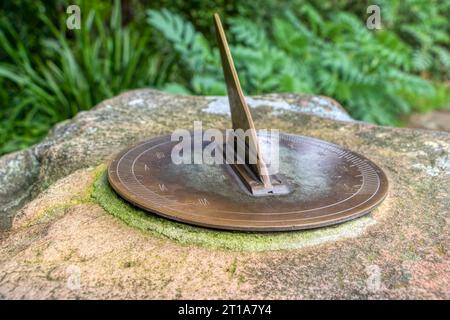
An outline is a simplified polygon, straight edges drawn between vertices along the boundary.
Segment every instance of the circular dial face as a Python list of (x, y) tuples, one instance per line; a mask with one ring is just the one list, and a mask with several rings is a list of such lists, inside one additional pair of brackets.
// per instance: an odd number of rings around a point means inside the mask
[[(340, 223), (366, 214), (383, 200), (387, 192), (388, 186), (387, 178), (380, 168), (363, 156), (322, 140), (297, 135), (279, 134), (279, 175), (292, 191), (288, 194), (257, 197), (253, 196), (241, 185), (228, 164), (174, 164), (171, 157), (172, 148), (180, 142), (171, 140), (170, 136), (158, 137), (144, 142), (123, 151), (110, 163), (108, 170), (109, 181), (115, 191), (126, 200), (152, 214), (157, 214), (167, 218), (190, 224), (220, 229), (250, 231), (277, 231), (307, 229)], [(203, 150), (210, 142), (203, 142)], [(263, 146), (264, 136), (259, 136)]]

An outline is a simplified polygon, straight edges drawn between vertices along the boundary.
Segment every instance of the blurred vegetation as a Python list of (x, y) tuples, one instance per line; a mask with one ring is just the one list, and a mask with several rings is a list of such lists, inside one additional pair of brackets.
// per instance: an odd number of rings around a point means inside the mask
[[(68, 30), (66, 26), (68, 0), (39, 1), (20, 0), (0, 2), (0, 154), (26, 147), (42, 138), (54, 123), (74, 116), (78, 111), (88, 109), (105, 99), (131, 88), (153, 87), (180, 94), (220, 95), (226, 93), (212, 22), (212, 14), (217, 11), (221, 14), (244, 91), (248, 94), (275, 92), (292, 92), (322, 94), (336, 98), (355, 118), (386, 125), (400, 125), (402, 117), (413, 111), (426, 111), (448, 105), (450, 101), (450, 1), (401, 0), (387, 1), (314, 0), (216, 1), (197, 0), (115, 1), (70, 1), (81, 7), (82, 26), (80, 30)], [(368, 4), (378, 4), (381, 8), (382, 30), (368, 30), (366, 26)]]

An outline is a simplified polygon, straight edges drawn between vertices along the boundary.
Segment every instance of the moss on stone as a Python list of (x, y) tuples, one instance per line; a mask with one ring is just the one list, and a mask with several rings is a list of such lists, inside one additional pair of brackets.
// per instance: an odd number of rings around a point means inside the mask
[(148, 213), (122, 200), (109, 185), (107, 178), (106, 170), (102, 169), (95, 181), (93, 187), (92, 198), (109, 213), (123, 221), (130, 226), (146, 232), (150, 232), (186, 244), (195, 244), (208, 247), (221, 248), (242, 251), (259, 251), (270, 250), (291, 249), (314, 245), (329, 241), (358, 236), (369, 225), (373, 224), (374, 220), (368, 216), (357, 219), (337, 226), (305, 231), (266, 233), (221, 231), (188, 225), (162, 218), (154, 214)]

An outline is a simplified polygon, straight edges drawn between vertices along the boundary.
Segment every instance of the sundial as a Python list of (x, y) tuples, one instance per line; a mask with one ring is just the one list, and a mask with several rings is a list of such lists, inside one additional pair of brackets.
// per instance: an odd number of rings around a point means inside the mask
[[(224, 159), (223, 163), (174, 163), (172, 153), (181, 141), (172, 139), (171, 135), (152, 138), (122, 151), (112, 160), (108, 168), (108, 179), (114, 190), (127, 201), (153, 214), (188, 224), (218, 229), (246, 231), (284, 231), (316, 228), (340, 223), (357, 218), (368, 213), (383, 201), (388, 189), (388, 181), (383, 171), (366, 157), (329, 142), (310, 137), (283, 133), (275, 135), (255, 130), (250, 109), (245, 101), (220, 19), (216, 13), (214, 19), (231, 113), (232, 129), (250, 133), (246, 137), (232, 136), (223, 131), (222, 143), (218, 139), (214, 155), (221, 152)], [(211, 145), (211, 141), (201, 141), (189, 157), (195, 158), (199, 153), (203, 154)], [(274, 173), (273, 162), (267, 163), (267, 155), (271, 156), (276, 142), (277, 169)], [(195, 142), (196, 132), (189, 132), (190, 137)]]

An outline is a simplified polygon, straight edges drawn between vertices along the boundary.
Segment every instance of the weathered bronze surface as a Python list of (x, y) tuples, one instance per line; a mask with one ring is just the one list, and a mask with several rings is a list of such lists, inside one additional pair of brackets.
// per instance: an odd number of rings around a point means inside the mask
[(245, 191), (228, 164), (219, 165), (173, 164), (170, 156), (173, 146), (179, 142), (170, 140), (170, 136), (158, 137), (142, 143), (120, 153), (109, 166), (109, 180), (113, 188), (126, 200), (146, 210), (174, 220), (209, 227), (232, 230), (259, 231), (273, 231), (305, 229), (335, 224), (358, 217), (367, 213), (382, 201), (387, 191), (387, 179), (381, 169), (364, 157), (333, 144), (312, 138), (294, 135), (281, 134), (280, 139), (280, 174), (284, 176), (291, 190), (290, 194), (267, 197), (256, 197)]
[[(307, 229), (336, 224), (359, 217), (369, 212), (383, 200), (388, 190), (388, 179), (379, 167), (363, 156), (328, 142), (298, 135), (280, 134), (280, 171), (276, 176), (268, 174), (266, 165), (262, 159), (264, 142), (271, 138), (253, 131), (255, 136), (248, 143), (255, 143), (258, 157), (257, 165), (200, 164), (174, 164), (171, 159), (171, 150), (179, 141), (171, 141), (170, 136), (157, 137), (122, 151), (109, 165), (108, 174), (110, 184), (121, 197), (151, 213), (182, 222), (219, 229), (250, 231), (279, 231)], [(214, 17), (224, 73), (229, 97), (233, 129), (255, 129), (250, 111), (244, 99), (219, 17)], [(204, 141), (203, 149), (210, 143)], [(259, 197), (258, 195), (267, 195), (268, 189), (271, 195)]]

